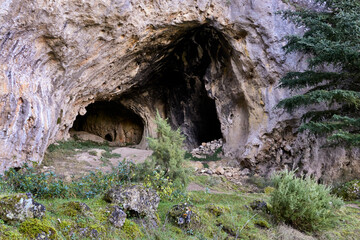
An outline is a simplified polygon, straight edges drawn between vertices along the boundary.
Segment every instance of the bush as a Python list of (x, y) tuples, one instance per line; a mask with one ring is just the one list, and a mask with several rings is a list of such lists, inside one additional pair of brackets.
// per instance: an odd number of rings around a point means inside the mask
[(163, 172), (153, 171), (153, 173), (148, 175), (145, 177), (143, 185), (146, 187), (154, 189), (160, 197), (162, 199), (168, 199), (171, 197), (174, 190), (173, 184), (169, 177), (164, 177), (164, 173)]
[(354, 180), (343, 184), (336, 188), (335, 188), (333, 192), (338, 196), (342, 198), (347, 201), (356, 200), (356, 199), (360, 199), (360, 180)]
[(67, 183), (57, 179), (55, 174), (53, 172), (47, 173), (39, 173), (35, 168), (25, 165), (22, 169), (18, 171), (11, 169), (5, 172), (3, 176), (0, 176), (0, 188), (1, 192), (31, 192), (35, 197), (44, 199), (55, 198), (68, 198), (70, 197), (86, 199), (92, 198), (104, 192), (111, 187), (119, 184), (133, 180), (136, 170), (136, 165), (130, 162), (119, 162), (119, 166), (109, 173), (104, 173), (100, 171), (92, 172), (85, 176)]
[(296, 178), (294, 171), (287, 172), (287, 170), (276, 174), (272, 178), (275, 189), (271, 194), (270, 203), (272, 206), (272, 212), (276, 219), (292, 226), (300, 230), (307, 231), (312, 231), (322, 229), (328, 227), (334, 220), (336, 209), (343, 205), (343, 202), (330, 194), (330, 188), (316, 183), (316, 181), (308, 177), (304, 178)]
[(185, 161), (185, 151), (183, 148), (183, 142), (185, 137), (181, 135), (179, 128), (175, 131), (171, 129), (171, 126), (167, 123), (166, 119), (162, 119), (158, 112), (155, 122), (157, 124), (157, 128), (158, 138), (148, 138), (149, 146), (153, 151), (151, 158), (153, 167), (159, 170), (164, 173), (164, 178), (168, 177), (177, 187), (185, 188), (187, 184), (188, 180), (188, 170), (183, 166)]

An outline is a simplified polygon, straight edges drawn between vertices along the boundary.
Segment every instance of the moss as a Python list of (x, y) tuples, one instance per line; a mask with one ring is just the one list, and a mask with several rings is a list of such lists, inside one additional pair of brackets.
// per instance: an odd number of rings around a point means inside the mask
[(81, 202), (75, 201), (71, 201), (73, 202), (68, 202), (63, 204), (61, 208), (62, 208), (62, 213), (67, 216), (72, 217), (78, 217), (79, 215), (83, 216), (87, 216), (90, 212), (90, 211), (89, 207), (85, 204)]
[(19, 232), (23, 234), (31, 239), (37, 238), (39, 234), (44, 234), (46, 235), (48, 239), (58, 239), (57, 235), (57, 231), (52, 227), (48, 221), (44, 220), (42, 221), (38, 219), (29, 219), (20, 224), (19, 231)]
[(21, 234), (15, 229), (9, 226), (7, 226), (4, 224), (0, 223), (0, 239), (5, 239), (18, 240), (22, 239)]
[(276, 189), (274, 188), (269, 186), (264, 189), (264, 193), (267, 195), (269, 195)]
[(263, 228), (270, 229), (271, 226), (270, 225), (267, 221), (261, 219), (259, 220), (255, 220), (254, 223), (256, 225)]
[(144, 236), (139, 227), (136, 223), (130, 220), (126, 219), (124, 224), (122, 228), (122, 230), (126, 235), (126, 237), (131, 239), (140, 238)]
[(215, 204), (210, 204), (206, 206), (206, 208), (209, 212), (217, 217), (221, 215), (225, 212), (229, 210), (230, 209), (226, 208), (214, 205)]
[(59, 224), (58, 225), (59, 230), (60, 230), (63, 235), (67, 235), (74, 229), (75, 223), (69, 220), (61, 220)]

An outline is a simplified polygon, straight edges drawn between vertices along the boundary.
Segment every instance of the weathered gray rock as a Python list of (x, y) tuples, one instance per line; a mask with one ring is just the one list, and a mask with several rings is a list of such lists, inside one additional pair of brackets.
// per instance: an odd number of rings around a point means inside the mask
[(30, 218), (42, 218), (45, 214), (46, 209), (43, 205), (34, 201), (30, 193), (24, 194), (23, 192), (18, 194), (13, 194), (7, 195), (0, 197), (0, 219), (8, 223), (22, 222)]
[(109, 210), (110, 214), (108, 218), (109, 222), (115, 226), (116, 228), (120, 228), (124, 225), (127, 215), (122, 209), (121, 207), (115, 205), (110, 207), (109, 206)]
[(121, 205), (125, 211), (127, 211), (130, 215), (134, 215), (134, 217), (145, 217), (156, 218), (155, 214), (157, 210), (160, 199), (155, 190), (143, 187), (142, 185), (129, 185), (127, 186), (118, 186), (111, 189), (105, 194), (104, 199), (109, 202), (116, 204)]
[[(126, 0), (118, 1), (93, 0), (85, 1), (75, 0), (53, 1), (7, 0), (0, 3), (0, 173), (11, 167), (19, 167), (27, 161), (40, 162), (48, 145), (57, 140), (67, 139), (73, 126), (79, 130), (85, 130), (111, 141), (122, 143), (137, 143), (146, 148), (146, 137), (156, 135), (154, 120), (158, 109), (163, 116), (168, 117), (172, 126), (180, 128), (187, 138), (187, 147), (194, 147), (214, 139), (224, 138), (223, 152), (226, 156), (238, 159), (242, 166), (263, 174), (285, 167), (294, 168), (300, 166), (299, 171), (326, 180), (340, 179), (360, 175), (359, 149), (349, 151), (342, 148), (321, 149), (321, 140), (295, 133), (299, 118), (304, 109), (291, 115), (273, 107), (290, 94), (287, 90), (276, 88), (279, 79), (287, 70), (303, 70), (307, 63), (302, 56), (293, 54), (285, 55), (282, 47), (285, 43), (284, 36), (300, 31), (276, 14), (280, 10), (293, 7), (293, 1), (272, 0), (206, 1), (181, 0), (165, 1)], [(119, 109), (129, 111), (140, 118), (110, 119)], [(99, 118), (90, 110), (93, 103), (104, 110)], [(294, 2), (303, 4), (311, 1), (302, 0)], [(105, 109), (109, 102), (112, 107)]]
[(190, 205), (187, 203), (180, 203), (182, 204), (175, 205), (169, 210), (168, 215), (169, 221), (173, 224), (179, 227), (187, 229), (193, 229), (193, 230), (201, 226), (201, 220), (199, 216), (192, 205)]

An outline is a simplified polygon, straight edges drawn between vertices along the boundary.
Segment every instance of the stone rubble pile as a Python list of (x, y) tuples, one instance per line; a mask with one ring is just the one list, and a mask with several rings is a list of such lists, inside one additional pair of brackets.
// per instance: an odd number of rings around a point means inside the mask
[(208, 155), (213, 155), (216, 151), (218, 149), (222, 147), (223, 145), (223, 140), (221, 139), (217, 139), (219, 140), (214, 140), (210, 142), (205, 143), (204, 141), (198, 148), (194, 148), (191, 152), (191, 154), (195, 157), (201, 158), (205, 158), (207, 154)]
[(248, 178), (251, 172), (248, 168), (243, 168), (243, 169), (236, 167), (226, 167), (218, 166), (215, 162), (211, 162), (207, 163), (208, 167), (205, 168), (203, 163), (199, 162), (194, 162), (193, 166), (195, 170), (195, 172), (199, 175), (214, 175), (225, 176), (227, 179), (236, 184), (240, 184), (241, 185), (242, 180)]

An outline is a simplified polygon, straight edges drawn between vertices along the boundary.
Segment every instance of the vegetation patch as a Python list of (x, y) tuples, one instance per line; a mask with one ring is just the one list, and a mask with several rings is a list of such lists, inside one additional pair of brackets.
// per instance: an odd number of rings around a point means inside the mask
[(19, 231), (19, 232), (23, 234), (31, 239), (39, 238), (42, 239), (48, 238), (49, 239), (58, 239), (57, 232), (50, 224), (49, 222), (45, 220), (33, 219), (29, 219), (20, 224)]
[(307, 231), (313, 231), (328, 228), (334, 222), (336, 214), (336, 210), (340, 208), (343, 204), (341, 200), (330, 194), (330, 188), (316, 183), (316, 181), (308, 177), (304, 178), (296, 178), (294, 171), (287, 171), (287, 170), (274, 175), (272, 179), (275, 187), (275, 189), (271, 194), (270, 203), (272, 207), (272, 213), (279, 221), (283, 221), (288, 224), (300, 230)]

